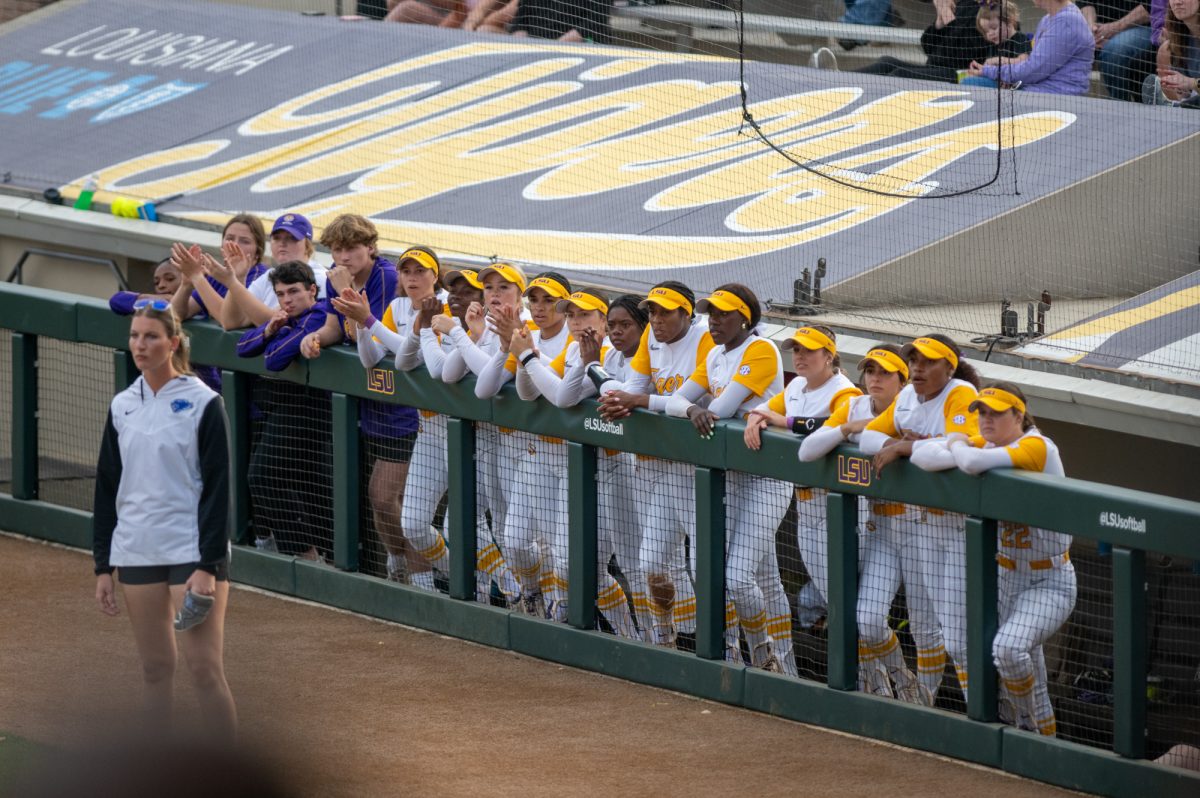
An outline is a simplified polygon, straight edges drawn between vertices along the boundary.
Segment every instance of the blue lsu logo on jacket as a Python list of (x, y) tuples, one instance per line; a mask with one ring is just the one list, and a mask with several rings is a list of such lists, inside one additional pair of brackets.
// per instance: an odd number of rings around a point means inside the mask
[(170, 406), (173, 413), (179, 413), (194, 407), (194, 405), (191, 401), (184, 399), (177, 399), (172, 401)]

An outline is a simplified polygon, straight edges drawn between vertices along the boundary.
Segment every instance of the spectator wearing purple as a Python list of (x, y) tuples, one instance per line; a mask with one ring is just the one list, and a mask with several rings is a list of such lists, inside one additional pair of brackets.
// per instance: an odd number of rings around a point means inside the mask
[(998, 82), (1033, 92), (1082, 96), (1088, 92), (1095, 44), (1089, 25), (1072, 0), (1035, 0), (1036, 5), (1046, 13), (1036, 28), (1031, 54), (1013, 59), (988, 59), (987, 63), (972, 62), (965, 84), (992, 85)]

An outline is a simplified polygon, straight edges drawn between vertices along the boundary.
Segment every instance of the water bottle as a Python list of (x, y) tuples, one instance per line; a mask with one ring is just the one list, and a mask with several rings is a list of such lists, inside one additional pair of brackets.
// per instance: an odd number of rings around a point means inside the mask
[(94, 194), (98, 187), (98, 175), (92, 174), (87, 177), (85, 181), (81, 192), (74, 204), (74, 208), (80, 210), (90, 210), (92, 203)]

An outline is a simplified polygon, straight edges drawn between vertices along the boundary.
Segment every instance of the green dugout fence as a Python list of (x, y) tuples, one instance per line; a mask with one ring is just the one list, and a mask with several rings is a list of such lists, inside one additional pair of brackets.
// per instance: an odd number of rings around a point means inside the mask
[[(869, 459), (847, 445), (817, 463), (798, 462), (798, 437), (767, 432), (761, 452), (746, 450), (740, 422), (722, 422), (711, 439), (699, 439), (689, 422), (640, 411), (616, 424), (602, 421), (590, 401), (570, 410), (519, 400), (510, 388), (492, 401), (477, 400), (469, 380), (454, 386), (434, 381), (423, 371), (364, 370), (353, 350), (327, 351), (316, 362), (295, 364), (277, 376), (332, 394), (333, 502), (335, 569), (240, 546), (235, 553), (235, 579), (258, 587), (582, 668), (810, 723), (947, 755), (1066, 787), (1109, 795), (1200, 795), (1200, 776), (1144, 760), (1147, 722), (1147, 552), (1200, 561), (1200, 504), (1086, 481), (1007, 471), (973, 477), (957, 472), (930, 474), (901, 463), (882, 481), (873, 475)], [(999, 519), (1060, 531), (1112, 546), (1113, 751), (1031, 734), (997, 722), (997, 681), (990, 647), (997, 628), (996, 524)], [(967, 514), (969, 666), (972, 686), (965, 716), (857, 692), (857, 503), (864, 497), (886, 498)], [(725, 475), (730, 469), (829, 490), (828, 685), (724, 662)], [(616, 449), (694, 464), (697, 499), (696, 554), (697, 633), (695, 654), (620, 639), (596, 630), (596, 448)], [(569, 620), (561, 625), (475, 602), (475, 426), (480, 421), (567, 440), (570, 482)], [(357, 402), (366, 398), (438, 410), (448, 416), (451, 569), (449, 595), (433, 594), (357, 573), (360, 528)], [(8, 331), (8, 372), (0, 378), (11, 389), (9, 493), (0, 493), (0, 528), (89, 549), (91, 514), (40, 495), (39, 460), (46, 435), (40, 435), (39, 349), (51, 345), (92, 345), (112, 360), (110, 396), (137, 376), (127, 352), (128, 319), (114, 315), (102, 301), (3, 283), (0, 287), (0, 327)], [(193, 360), (221, 367), (234, 445), (236, 535), (243, 544), (249, 534), (250, 500), (244, 478), (249, 458), (249, 375), (265, 373), (260, 359), (239, 359), (235, 352), (236, 335), (209, 323), (189, 323)], [(100, 431), (84, 428), (74, 443), (93, 464)], [(52, 401), (70, 406), (71, 392)]]

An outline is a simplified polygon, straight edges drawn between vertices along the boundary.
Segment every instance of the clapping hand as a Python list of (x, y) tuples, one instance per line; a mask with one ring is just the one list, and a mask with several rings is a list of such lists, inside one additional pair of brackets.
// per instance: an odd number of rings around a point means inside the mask
[(501, 351), (508, 352), (514, 331), (519, 325), (519, 320), (514, 310), (501, 307), (495, 313), (488, 317), (488, 324), (499, 338)]
[(485, 308), (478, 302), (471, 302), (464, 317), (465, 322), (469, 335), (474, 341), (478, 341), (486, 329), (486, 322), (487, 314)]
[(204, 264), (204, 254), (198, 244), (194, 244), (189, 247), (181, 243), (177, 242), (172, 245), (171, 256), (171, 262), (190, 283), (195, 284), (204, 278), (207, 274)]
[(429, 325), (434, 332), (440, 336), (449, 334), (457, 323), (454, 318), (443, 314), (439, 314), (433, 317)]
[(442, 302), (435, 296), (430, 296), (422, 299), (417, 318), (417, 329), (430, 328), (436, 316), (440, 315), (443, 309)]
[(519, 359), (527, 352), (533, 351), (533, 344), (528, 330), (522, 326), (513, 331), (510, 340), (509, 351)]
[(364, 327), (370, 315), (370, 306), (363, 296), (349, 287), (340, 290), (339, 294), (331, 299), (331, 303), (337, 311), (346, 317)]
[(585, 366), (591, 363), (600, 361), (600, 355), (602, 340), (595, 330), (589, 329), (582, 330), (577, 339), (578, 346), (581, 363)]

